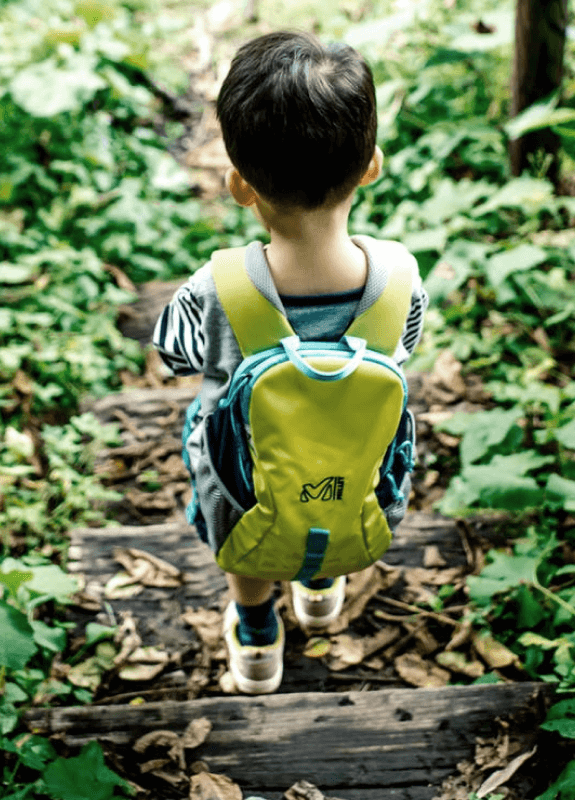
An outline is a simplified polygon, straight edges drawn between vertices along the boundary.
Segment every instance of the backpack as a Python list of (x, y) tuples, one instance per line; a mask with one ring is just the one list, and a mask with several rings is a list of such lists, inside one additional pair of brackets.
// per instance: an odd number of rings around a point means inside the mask
[[(244, 267), (244, 247), (213, 252), (212, 273), (219, 299), (238, 342), (243, 359), (232, 378), (227, 394), (205, 419), (202, 445), (216, 476), (217, 488), (235, 509), (237, 521), (230, 530), (209, 537), (218, 565), (227, 572), (270, 580), (305, 580), (360, 571), (378, 560), (390, 545), (393, 528), (404, 514), (414, 462), (414, 421), (407, 407), (407, 385), (400, 367), (391, 359), (401, 336), (411, 302), (411, 269), (399, 259), (390, 271), (386, 288), (373, 305), (353, 320), (340, 342), (299, 341), (287, 319), (253, 285)], [(188, 518), (191, 523), (202, 517), (196, 491)], [(188, 410), (184, 442), (200, 403), (198, 398)]]

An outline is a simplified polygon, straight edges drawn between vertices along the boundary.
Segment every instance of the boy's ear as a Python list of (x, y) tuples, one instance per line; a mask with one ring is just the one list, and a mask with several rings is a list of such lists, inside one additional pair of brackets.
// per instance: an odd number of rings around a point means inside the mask
[(367, 169), (359, 183), (360, 186), (364, 186), (375, 181), (381, 175), (383, 160), (383, 154), (379, 146), (376, 145), (373, 156)]
[(235, 201), (241, 206), (247, 207), (256, 203), (257, 195), (249, 184), (243, 179), (238, 170), (234, 168), (230, 168), (227, 172), (225, 178), (226, 185)]

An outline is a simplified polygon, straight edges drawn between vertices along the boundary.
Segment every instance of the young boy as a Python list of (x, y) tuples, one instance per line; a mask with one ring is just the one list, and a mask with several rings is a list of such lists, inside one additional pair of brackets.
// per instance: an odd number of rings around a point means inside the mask
[[(225, 181), (236, 202), (252, 209), (271, 237), (269, 246), (253, 241), (246, 250), (245, 268), (254, 286), (278, 309), (284, 313), (301, 340), (338, 341), (357, 315), (370, 307), (386, 286), (389, 261), (407, 260), (412, 272), (411, 309), (393, 360), (402, 365), (419, 340), (427, 297), (421, 285), (415, 259), (398, 243), (348, 236), (347, 223), (355, 189), (379, 178), (383, 156), (376, 144), (377, 116), (372, 72), (359, 54), (342, 43), (324, 46), (313, 36), (301, 33), (276, 32), (259, 37), (240, 48), (218, 95), (217, 111), (232, 166)], [(219, 301), (208, 262), (181, 287), (156, 324), (154, 343), (166, 364), (178, 375), (204, 372), (200, 406), (189, 428), (186, 445), (193, 481), (205, 487), (210, 468), (202, 449), (203, 421), (227, 392), (231, 377), (242, 360), (237, 341)], [(225, 614), (224, 632), (230, 659), (230, 668), (239, 691), (256, 694), (275, 691), (281, 682), (284, 639), (283, 625), (274, 607), (272, 582), (258, 578), (227, 574), (232, 600)], [(293, 583), (294, 609), (301, 624), (308, 629), (323, 629), (338, 615), (344, 599), (345, 577)], [(208, 541), (205, 512), (209, 523), (229, 525), (234, 513), (225, 497), (201, 492), (195, 522), (201, 539)]]

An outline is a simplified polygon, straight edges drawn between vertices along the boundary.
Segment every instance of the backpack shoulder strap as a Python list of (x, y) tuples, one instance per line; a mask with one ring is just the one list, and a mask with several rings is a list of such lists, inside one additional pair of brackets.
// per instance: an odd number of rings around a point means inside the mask
[(219, 299), (233, 330), (244, 358), (267, 349), (277, 346), (282, 338), (293, 336), (294, 332), (286, 317), (267, 300), (253, 284), (245, 268), (245, 246), (216, 251), (211, 255), (212, 273)]
[(387, 284), (377, 300), (361, 314), (353, 320), (345, 334), (352, 335), (365, 339), (371, 349), (389, 356), (393, 355), (401, 337), (410, 308), (412, 291), (412, 268), (408, 262), (401, 260), (394, 264), (389, 274)]

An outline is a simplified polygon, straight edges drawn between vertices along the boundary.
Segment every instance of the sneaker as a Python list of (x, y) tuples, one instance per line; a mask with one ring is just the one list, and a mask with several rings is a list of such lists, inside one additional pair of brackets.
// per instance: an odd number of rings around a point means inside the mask
[(230, 671), (238, 691), (247, 694), (267, 694), (276, 691), (281, 682), (283, 673), (283, 656), (285, 637), (283, 622), (275, 611), (278, 622), (278, 634), (275, 642), (269, 645), (261, 646), (241, 645), (237, 633), (237, 628), (239, 621), (235, 602), (231, 601), (228, 606), (224, 616), (224, 637), (228, 652)]
[(331, 587), (319, 590), (308, 588), (298, 581), (291, 582), (294, 611), (299, 623), (304, 629), (315, 630), (325, 629), (331, 622), (337, 618), (343, 605), (345, 594), (345, 576), (336, 577)]

